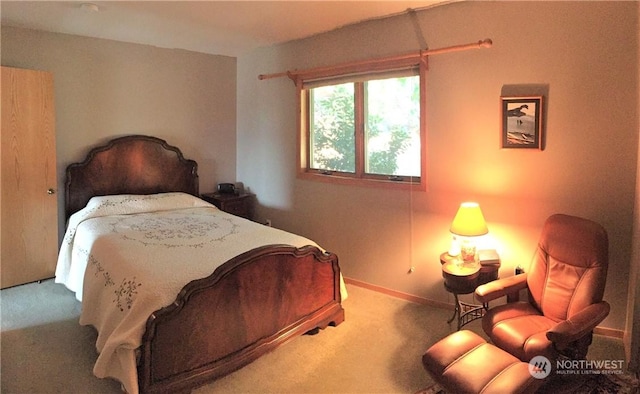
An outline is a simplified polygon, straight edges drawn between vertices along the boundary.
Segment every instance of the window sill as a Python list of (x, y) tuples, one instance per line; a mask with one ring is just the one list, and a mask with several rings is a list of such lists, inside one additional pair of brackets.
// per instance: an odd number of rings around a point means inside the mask
[(426, 183), (424, 179), (421, 179), (420, 183), (412, 182), (365, 178), (358, 178), (346, 176), (322, 174), (314, 172), (299, 171), (296, 178), (306, 180), (343, 185), (350, 185), (366, 187), (371, 187), (403, 190), (426, 191)]

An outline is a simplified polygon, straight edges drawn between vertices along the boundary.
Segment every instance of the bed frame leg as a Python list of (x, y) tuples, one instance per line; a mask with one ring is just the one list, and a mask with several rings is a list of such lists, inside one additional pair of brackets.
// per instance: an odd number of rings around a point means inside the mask
[(319, 333), (320, 332), (320, 328), (319, 327), (315, 327), (315, 328), (310, 330), (305, 333), (305, 335), (315, 335)]

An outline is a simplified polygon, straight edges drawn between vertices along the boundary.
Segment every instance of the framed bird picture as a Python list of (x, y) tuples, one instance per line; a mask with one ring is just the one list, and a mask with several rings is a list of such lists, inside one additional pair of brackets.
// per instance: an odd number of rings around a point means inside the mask
[(522, 96), (518, 97), (501, 97), (502, 132), (501, 135), (502, 148), (533, 149), (543, 149), (542, 136), (542, 114), (543, 96)]

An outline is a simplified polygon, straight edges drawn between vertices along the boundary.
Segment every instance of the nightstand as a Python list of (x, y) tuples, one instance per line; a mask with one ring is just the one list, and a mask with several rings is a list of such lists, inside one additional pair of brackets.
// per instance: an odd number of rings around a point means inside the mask
[(472, 321), (482, 317), (488, 308), (488, 304), (477, 304), (467, 303), (460, 300), (459, 295), (474, 293), (477, 286), (492, 280), (494, 273), (497, 277), (497, 272), (498, 266), (486, 267), (477, 262), (462, 262), (459, 256), (450, 256), (447, 252), (440, 254), (440, 259), (445, 289), (454, 295), (455, 303), (454, 315), (446, 322), (450, 323), (457, 318), (457, 330)]
[(206, 193), (201, 195), (202, 199), (214, 205), (223, 211), (252, 220), (253, 216), (253, 208), (255, 195), (248, 193), (236, 194)]

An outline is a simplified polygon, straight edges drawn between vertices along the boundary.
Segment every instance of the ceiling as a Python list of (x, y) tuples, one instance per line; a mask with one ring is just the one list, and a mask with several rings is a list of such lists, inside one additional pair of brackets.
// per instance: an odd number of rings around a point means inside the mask
[(0, 5), (1, 21), (3, 25), (151, 45), (166, 48), (176, 48), (212, 54), (237, 57), (258, 47), (268, 46), (310, 36), (362, 21), (403, 13), (410, 9), (416, 10), (434, 6), (449, 1), (296, 1), (292, 0), (266, 1), (94, 1), (90, 3), (82, 1), (11, 1), (1, 0)]

